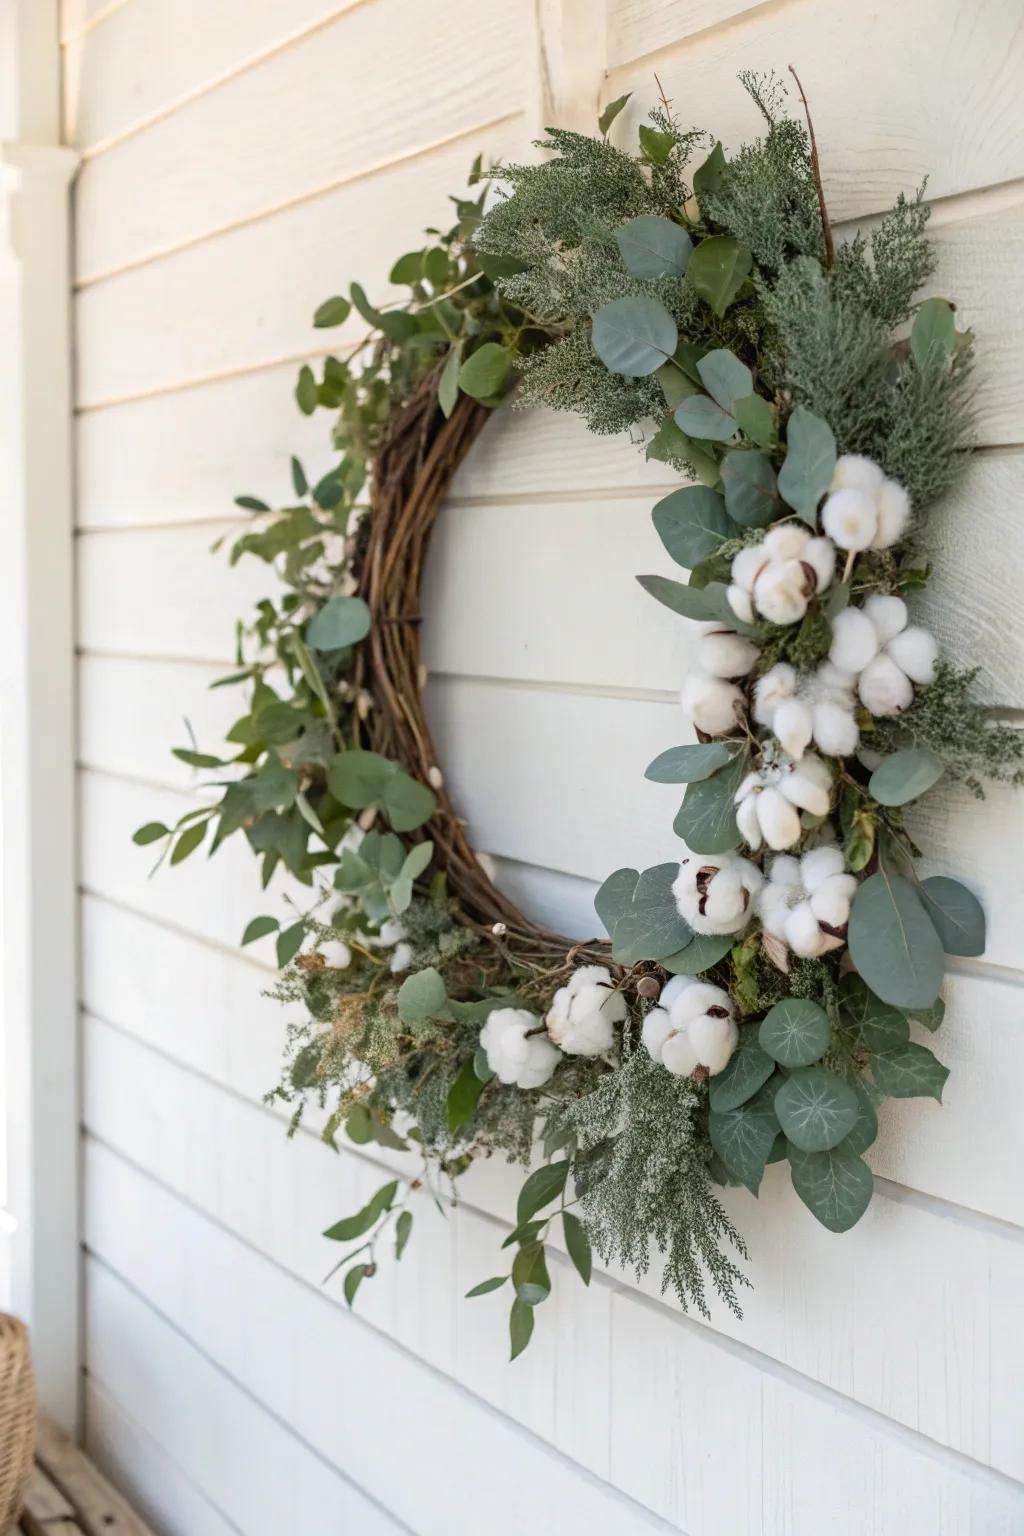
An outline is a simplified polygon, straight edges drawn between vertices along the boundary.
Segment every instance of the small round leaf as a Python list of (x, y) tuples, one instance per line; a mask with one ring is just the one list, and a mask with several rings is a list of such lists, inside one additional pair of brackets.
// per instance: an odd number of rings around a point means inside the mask
[(761, 1023), (758, 1036), (761, 1047), (779, 1064), (789, 1068), (807, 1067), (820, 1060), (828, 1048), (831, 1032), (828, 1016), (820, 1006), (810, 1000), (790, 997), (781, 1001), (772, 1008)]
[(859, 1101), (852, 1088), (833, 1073), (822, 1067), (810, 1067), (796, 1071), (784, 1082), (775, 1095), (775, 1109), (781, 1126), (790, 1142), (802, 1151), (819, 1152), (835, 1147), (847, 1136), (857, 1123), (860, 1113)]
[(668, 310), (657, 300), (641, 296), (630, 296), (605, 304), (593, 317), (592, 344), (598, 356), (610, 371), (629, 377), (643, 377), (652, 373), (674, 354), (678, 338), (676, 322)]

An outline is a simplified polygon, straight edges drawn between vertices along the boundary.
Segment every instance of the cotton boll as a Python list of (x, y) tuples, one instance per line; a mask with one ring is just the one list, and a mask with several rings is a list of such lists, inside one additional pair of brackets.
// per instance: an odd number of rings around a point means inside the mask
[(822, 760), (809, 752), (782, 782), (784, 791), (792, 803), (816, 815), (827, 815), (831, 798), (832, 778), (830, 770)]
[(659, 1002), (662, 1009), (671, 1009), (684, 992), (695, 986), (700, 984), (695, 977), (684, 975), (678, 975), (673, 977), (667, 982), (662, 990)]
[(760, 830), (764, 840), (771, 849), (778, 851), (794, 846), (800, 840), (801, 828), (799, 816), (793, 805), (779, 790), (769, 785), (757, 797), (757, 813)]
[(829, 879), (842, 874), (844, 867), (844, 858), (841, 850), (834, 846), (822, 846), (809, 851), (802, 856), (799, 866), (799, 877), (804, 890), (809, 893), (813, 893)]
[(888, 655), (911, 681), (920, 685), (927, 685), (934, 682), (938, 650), (937, 642), (930, 632), (919, 626), (910, 626), (892, 638), (886, 648)]
[(858, 690), (861, 701), (870, 714), (877, 717), (886, 717), (898, 715), (909, 706), (913, 699), (913, 688), (909, 678), (889, 655), (883, 654), (874, 659), (860, 676)]
[(878, 653), (879, 641), (876, 629), (870, 618), (864, 610), (849, 606), (834, 617), (832, 624), (832, 639), (828, 658), (834, 666), (847, 673), (860, 673)]
[(755, 618), (751, 594), (748, 590), (736, 584), (730, 584), (726, 590), (726, 597), (731, 609), (738, 619), (745, 623), (753, 623)]
[(807, 611), (809, 588), (806, 571), (799, 560), (771, 561), (760, 573), (755, 583), (753, 594), (755, 607), (769, 622), (780, 625), (789, 625), (801, 620)]
[(809, 539), (808, 530), (794, 522), (779, 523), (768, 530), (761, 544), (765, 555), (774, 561), (783, 562), (802, 559)]
[(810, 565), (815, 574), (818, 592), (820, 593), (827, 589), (833, 578), (835, 567), (835, 547), (830, 539), (818, 536), (810, 539), (805, 548), (802, 558), (805, 563)]
[(764, 543), (753, 545), (747, 545), (734, 556), (731, 567), (732, 582), (746, 591), (750, 592), (758, 575), (768, 558)]
[(812, 738), (814, 719), (811, 708), (800, 699), (790, 699), (780, 704), (774, 712), (772, 728), (777, 739), (788, 754), (795, 760), (801, 758)]
[(811, 895), (810, 904), (816, 919), (832, 928), (844, 928), (849, 920), (850, 908), (857, 884), (855, 877), (840, 872), (827, 880)]
[(859, 730), (852, 708), (828, 701), (824, 701), (814, 706), (812, 716), (813, 738), (818, 748), (829, 756), (844, 757), (853, 755), (859, 743)]
[(724, 855), (716, 862), (699, 858), (683, 859), (672, 888), (677, 910), (695, 932), (706, 934), (725, 934), (737, 932), (747, 925), (752, 905), (751, 898), (760, 886), (762, 878), (759, 870), (750, 862), (735, 855)]
[(802, 861), (794, 856), (784, 854), (780, 854), (772, 860), (769, 871), (769, 881), (776, 886), (800, 886), (802, 882)]
[(700, 1064), (706, 1067), (711, 1075), (719, 1074), (728, 1063), (738, 1043), (739, 1037), (738, 1027), (732, 1018), (703, 1014), (689, 1024), (687, 1032), (690, 1044)]
[(641, 1032), (643, 1044), (654, 1061), (661, 1063), (663, 1047), (673, 1034), (673, 1027), (667, 1010), (661, 1006), (652, 1010), (644, 1019)]
[(600, 1055), (611, 1049), (615, 1042), (614, 1025), (625, 1021), (627, 1009), (624, 997), (614, 989), (610, 973), (603, 967), (589, 966), (578, 969), (565, 986), (557, 991), (545, 1020), (550, 1038), (567, 1054), (589, 1056)]
[(805, 901), (793, 908), (786, 923), (785, 932), (786, 942), (793, 953), (802, 958), (812, 958), (820, 954), (823, 948), (823, 936), (809, 902)]
[(494, 1010), (489, 1014), (480, 1034), (480, 1043), (485, 1052), (489, 1066), (500, 1082), (526, 1088), (536, 1088), (548, 1081), (562, 1054), (539, 1030), (540, 1022), (536, 1015), (524, 1009), (505, 1008)]
[(379, 942), (386, 947), (396, 944), (405, 937), (405, 930), (401, 922), (395, 919), (387, 919), (381, 926), (379, 933)]
[(875, 500), (861, 489), (848, 487), (831, 493), (827, 498), (821, 512), (822, 526), (835, 545), (847, 551), (862, 551), (871, 545), (877, 531), (878, 517)]
[(661, 1060), (663, 1066), (675, 1076), (689, 1076), (700, 1063), (687, 1031), (683, 1030), (671, 1034), (662, 1047)]
[(884, 483), (884, 476), (881, 467), (871, 459), (861, 455), (849, 454), (838, 457), (830, 486), (832, 492), (850, 488), (856, 489), (873, 498), (877, 496)]
[(336, 969), (347, 969), (352, 962), (352, 951), (348, 944), (340, 940), (329, 940), (319, 944), (317, 947), (327, 966)]
[(698, 645), (698, 662), (703, 671), (715, 678), (726, 679), (744, 676), (750, 672), (759, 657), (759, 649), (749, 640), (731, 631), (718, 629), (711, 629), (702, 635)]
[(762, 846), (763, 842), (758, 811), (758, 795), (750, 794), (737, 806), (736, 817), (738, 830), (746, 843), (753, 852), (757, 852)]
[(711, 983), (695, 981), (693, 986), (687, 989), (673, 1002), (670, 1011), (673, 1026), (678, 1029), (710, 1010), (717, 1009), (731, 1013), (732, 1007), (727, 991)]
[(536, 1036), (526, 1041), (526, 1059), (517, 1077), (517, 1086), (523, 1089), (534, 1089), (544, 1085), (551, 1077), (561, 1058), (561, 1054), (557, 1048), (543, 1036)]
[(772, 725), (776, 710), (784, 702), (795, 697), (797, 688), (797, 674), (794, 668), (786, 663), (777, 663), (755, 683), (753, 716), (756, 722), (767, 727)]
[(798, 888), (779, 884), (773, 880), (765, 885), (758, 898), (758, 914), (764, 931), (780, 939), (785, 939), (787, 922), (792, 908), (792, 892)]
[(908, 625), (908, 612), (905, 602), (899, 597), (872, 593), (864, 602), (863, 611), (876, 630), (878, 646), (883, 647)]
[(909, 521), (911, 508), (909, 494), (896, 480), (885, 479), (876, 499), (877, 515), (877, 527), (872, 546), (879, 549), (888, 548), (900, 540)]
[(389, 963), (390, 972), (398, 974), (409, 968), (412, 958), (412, 948), (407, 942), (399, 942), (393, 950)]
[(737, 686), (720, 678), (694, 672), (687, 676), (680, 691), (680, 704), (698, 729), (711, 736), (726, 735), (736, 730), (744, 705), (744, 695)]

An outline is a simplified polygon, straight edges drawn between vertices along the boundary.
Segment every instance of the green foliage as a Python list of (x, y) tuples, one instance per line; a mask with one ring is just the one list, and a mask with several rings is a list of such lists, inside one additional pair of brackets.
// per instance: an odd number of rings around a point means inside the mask
[(995, 722), (992, 709), (978, 702), (973, 691), (980, 669), (963, 670), (940, 658), (934, 683), (916, 690), (913, 702), (899, 718), (874, 720), (871, 736), (872, 750), (893, 752), (910, 745), (931, 750), (945, 765), (950, 778), (964, 782), (978, 798), (982, 797), (982, 778), (1019, 786), (1024, 784), (1024, 733), (1015, 728)]

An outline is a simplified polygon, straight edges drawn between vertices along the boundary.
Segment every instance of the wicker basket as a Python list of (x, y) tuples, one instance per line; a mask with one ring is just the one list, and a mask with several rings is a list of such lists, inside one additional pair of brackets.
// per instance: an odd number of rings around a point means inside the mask
[(36, 1425), (36, 1400), (28, 1333), (24, 1325), (15, 1318), (0, 1314), (0, 1536), (13, 1531), (19, 1518), (33, 1463)]

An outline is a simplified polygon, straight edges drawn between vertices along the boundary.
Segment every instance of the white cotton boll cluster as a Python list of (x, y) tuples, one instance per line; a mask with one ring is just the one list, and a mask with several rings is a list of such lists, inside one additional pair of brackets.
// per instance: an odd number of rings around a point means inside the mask
[(849, 674), (864, 707), (875, 717), (896, 716), (908, 708), (914, 697), (914, 684), (927, 685), (934, 681), (938, 650), (934, 637), (923, 627), (910, 624), (907, 606), (900, 597), (874, 594), (867, 598), (862, 608), (847, 608), (834, 618), (829, 658), (835, 667)]
[(540, 1087), (549, 1080), (562, 1055), (548, 1038), (538, 1017), (527, 1010), (514, 1008), (495, 1009), (489, 1014), (480, 1033), (480, 1044), (486, 1054), (488, 1065), (501, 1083), (527, 1089)]
[(814, 753), (806, 752), (799, 761), (769, 760), (745, 778), (735, 796), (738, 829), (752, 850), (757, 851), (765, 844), (774, 851), (782, 851), (794, 846), (802, 835), (801, 810), (820, 816), (826, 815), (830, 805), (832, 781), (828, 767)]
[(745, 699), (742, 691), (731, 679), (745, 676), (751, 671), (759, 656), (759, 650), (753, 643), (734, 632), (712, 624), (705, 627), (699, 638), (697, 650), (698, 668), (685, 679), (680, 692), (680, 704), (699, 731), (710, 736), (728, 735), (735, 731), (745, 709)]
[(598, 1056), (610, 1050), (615, 1043), (615, 1025), (623, 1023), (627, 1015), (627, 1003), (621, 992), (616, 991), (609, 971), (602, 966), (584, 966), (577, 969), (567, 984), (557, 990), (545, 1021), (550, 1039), (567, 1055)]
[(332, 939), (321, 942), (317, 947), (318, 952), (323, 958), (328, 967), (341, 970), (347, 969), (352, 961), (352, 951), (348, 944), (341, 940)]
[(753, 715), (756, 722), (770, 729), (790, 758), (799, 761), (812, 741), (826, 756), (851, 756), (857, 750), (859, 735), (855, 712), (854, 677), (826, 661), (814, 673), (801, 675), (788, 663), (777, 663), (755, 685)]
[(689, 1076), (699, 1068), (714, 1076), (727, 1066), (738, 1042), (739, 1034), (730, 997), (723, 989), (688, 976), (676, 976), (665, 985), (657, 1007), (647, 1015), (642, 1028), (642, 1039), (651, 1057), (676, 1076)]
[(412, 948), (407, 942), (399, 942), (394, 948), (389, 961), (389, 969), (394, 974), (400, 974), (409, 968), (412, 960)]
[(815, 536), (795, 522), (774, 525), (758, 544), (745, 547), (733, 559), (727, 597), (731, 607), (739, 619), (750, 624), (758, 613), (773, 624), (786, 625), (796, 623), (804, 617), (811, 598), (827, 589), (834, 575), (835, 549), (829, 538)]
[(859, 552), (869, 548), (882, 549), (891, 547), (903, 536), (910, 518), (910, 499), (904, 487), (894, 480), (886, 477), (878, 463), (859, 455), (843, 455), (837, 461), (829, 493), (822, 508), (821, 519), (823, 528), (835, 545), (847, 551)]
[(748, 922), (753, 909), (753, 900), (764, 879), (757, 867), (747, 859), (729, 853), (714, 860), (699, 856), (682, 860), (672, 890), (678, 912), (696, 934), (718, 935), (739, 932)]
[(800, 858), (782, 855), (773, 860), (758, 899), (758, 911), (764, 932), (783, 941), (796, 956), (814, 958), (845, 945), (851, 904), (857, 887), (856, 878), (845, 871), (843, 854), (837, 847), (828, 845), (809, 851)]

